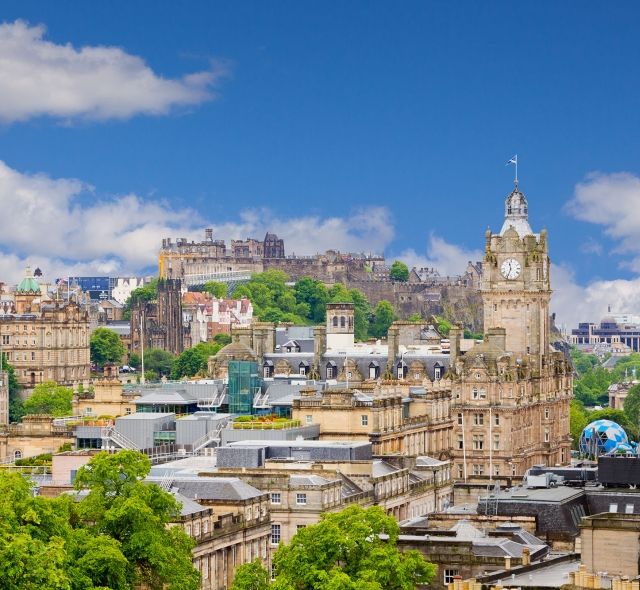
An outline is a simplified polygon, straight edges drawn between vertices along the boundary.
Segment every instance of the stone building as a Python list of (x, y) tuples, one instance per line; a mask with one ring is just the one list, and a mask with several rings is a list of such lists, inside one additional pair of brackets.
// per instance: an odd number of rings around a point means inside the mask
[(485, 340), (463, 354), (460, 347), (461, 328), (451, 330), (450, 372), (453, 390), (454, 438), (454, 456), (458, 479), (489, 479), (496, 476), (513, 475), (522, 476), (525, 470), (535, 464), (566, 464), (570, 459), (569, 403), (572, 393), (572, 370), (564, 355), (551, 348), (549, 309), (551, 290), (547, 234), (544, 230), (535, 235), (529, 224), (527, 200), (516, 185), (505, 202), (505, 221), (499, 234), (487, 230), (481, 295), (483, 299)]
[(139, 353), (141, 348), (141, 337), (143, 337), (145, 351), (154, 348), (165, 350), (175, 354), (180, 354), (184, 349), (184, 337), (189, 334), (189, 327), (184, 325), (182, 306), (181, 280), (175, 279), (160, 279), (158, 283), (156, 300), (147, 302), (139, 300), (132, 305), (130, 325), (131, 345), (131, 351)]
[(90, 359), (89, 342), (90, 338), (89, 317), (83, 306), (73, 300), (52, 299), (40, 285), (28, 268), (25, 277), (13, 292), (0, 293), (0, 329), (1, 347), (7, 361), (15, 367), (18, 381), (22, 387), (28, 390), (45, 381), (55, 381), (60, 384), (74, 386), (88, 381), (90, 374)]
[(0, 460), (13, 460), (48, 453), (55, 453), (65, 443), (75, 443), (73, 428), (56, 424), (51, 416), (28, 415), (23, 418), (22, 422), (5, 426), (0, 429)]
[(75, 393), (72, 403), (73, 408), (72, 412), (74, 416), (107, 416), (114, 417), (131, 414), (137, 410), (134, 402), (140, 395), (140, 391), (125, 391), (118, 373), (118, 367), (113, 364), (105, 364), (102, 377), (93, 381), (91, 387), (84, 391)]

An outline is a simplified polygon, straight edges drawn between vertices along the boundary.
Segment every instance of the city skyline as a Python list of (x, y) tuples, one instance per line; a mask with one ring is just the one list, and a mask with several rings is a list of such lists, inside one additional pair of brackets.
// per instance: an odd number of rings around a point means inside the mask
[(638, 152), (633, 133), (637, 119), (633, 65), (638, 52), (632, 26), (638, 7), (624, 2), (609, 8), (586, 2), (577, 11), (550, 3), (532, 5), (418, 4), (402, 13), (383, 3), (305, 7), (283, 2), (276, 11), (252, 2), (232, 7), (195, 3), (183, 6), (156, 3), (152, 14), (116, 2), (114, 10), (68, 2), (66, 11), (41, 2), (5, 4), (0, 29), (0, 162), (0, 206), (5, 213), (0, 224), (0, 278), (16, 281), (28, 261), (54, 274), (124, 274), (153, 268), (162, 237), (198, 237), (207, 226), (220, 238), (262, 237), (269, 229), (285, 239), (288, 253), (309, 254), (328, 249), (381, 252), (410, 264), (438, 266), (444, 274), (460, 274), (469, 260), (481, 260), (485, 227), (500, 228), (505, 198), (512, 188), (513, 169), (504, 165), (518, 152), (520, 185), (529, 200), (532, 228), (549, 230), (554, 294), (552, 309), (563, 324), (599, 320), (610, 303), (617, 311), (634, 312), (640, 307), (640, 249), (633, 239), (640, 229)]

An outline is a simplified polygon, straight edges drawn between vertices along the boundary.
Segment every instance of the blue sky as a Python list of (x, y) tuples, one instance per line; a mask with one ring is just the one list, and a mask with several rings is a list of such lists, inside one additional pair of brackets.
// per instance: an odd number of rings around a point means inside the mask
[(151, 265), (161, 236), (195, 235), (209, 225), (222, 237), (244, 237), (270, 228), (285, 235), (289, 251), (309, 253), (332, 246), (379, 250), (417, 264), (436, 264), (452, 274), (481, 250), (487, 225), (498, 231), (514, 173), (504, 162), (518, 152), (521, 187), (529, 198), (532, 227), (549, 229), (553, 259), (557, 266), (557, 305), (569, 322), (575, 297), (586, 299), (580, 314), (598, 314), (607, 300), (626, 311), (639, 311), (640, 232), (638, 23), (640, 7), (634, 2), (254, 2), (3, 2), (0, 17), (0, 113), (0, 205), (5, 200), (0, 246), (5, 255), (3, 273), (27, 260), (57, 272), (132, 272)]

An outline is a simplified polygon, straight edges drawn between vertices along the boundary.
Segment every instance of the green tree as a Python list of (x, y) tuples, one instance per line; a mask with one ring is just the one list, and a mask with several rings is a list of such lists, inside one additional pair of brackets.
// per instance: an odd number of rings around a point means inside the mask
[(406, 319), (409, 321), (413, 323), (419, 323), (423, 321), (422, 316), (418, 313), (413, 313)]
[(26, 414), (44, 414), (54, 416), (71, 416), (73, 392), (71, 388), (60, 386), (53, 381), (49, 381), (36, 385), (31, 395), (23, 404), (24, 410)]
[(243, 565), (237, 569), (230, 590), (267, 590), (270, 586), (270, 576), (258, 558), (252, 562)]
[(129, 357), (128, 365), (133, 368), (138, 369), (141, 365), (141, 359), (139, 354), (135, 353), (131, 353)]
[(120, 364), (125, 353), (125, 348), (119, 336), (111, 330), (103, 327), (99, 327), (91, 334), (90, 343), (90, 353), (92, 362), (101, 367), (108, 363), (115, 363)]
[(217, 343), (202, 342), (192, 348), (186, 350), (178, 356), (173, 366), (172, 375), (172, 379), (179, 379), (182, 377), (192, 377), (204, 372), (206, 373), (209, 357), (215, 355), (219, 350), (223, 346)]
[(131, 308), (139, 302), (149, 302), (157, 299), (158, 279), (154, 278), (145, 285), (137, 289), (134, 289), (126, 301), (123, 308), (123, 319), (127, 320), (127, 321), (131, 319)]
[(165, 376), (167, 377), (171, 375), (176, 357), (170, 352), (160, 349), (151, 349), (144, 352), (144, 358), (145, 372), (148, 371), (154, 372), (159, 377)]
[(388, 330), (395, 318), (394, 308), (390, 302), (386, 300), (381, 300), (377, 305), (374, 311), (374, 320), (370, 332), (373, 337), (378, 338), (386, 337)]
[(436, 316), (435, 319), (437, 323), (437, 327), (438, 331), (442, 336), (447, 337), (453, 325), (450, 321), (441, 316)]
[(152, 589), (167, 587), (186, 590), (199, 589), (199, 575), (192, 565), (191, 550), (195, 543), (184, 532), (180, 527), (167, 527), (169, 523), (179, 515), (179, 505), (175, 498), (155, 485), (146, 485), (142, 480), (149, 472), (151, 463), (148, 457), (135, 451), (124, 450), (114, 454), (100, 453), (93, 457), (89, 463), (78, 471), (75, 481), (76, 489), (88, 489), (88, 494), (81, 503), (77, 511), (89, 534), (97, 538), (104, 535), (114, 540), (130, 566), (127, 576), (132, 586), (147, 584)]
[(390, 271), (390, 278), (396, 281), (407, 282), (409, 278), (409, 270), (406, 264), (397, 260), (393, 262)]
[(223, 346), (230, 344), (232, 340), (230, 334), (224, 333), (217, 333), (213, 338), (214, 342)]
[(326, 305), (329, 299), (329, 292), (327, 288), (321, 281), (308, 277), (303, 277), (297, 281), (294, 287), (295, 297), (298, 303), (303, 303), (307, 305), (309, 309), (307, 317), (311, 322), (318, 324), (324, 323), (326, 316)]
[[(323, 514), (320, 523), (299, 530), (288, 545), (281, 545), (274, 556), (276, 579), (271, 586), (276, 590), (405, 590), (414, 590), (418, 584), (428, 584), (435, 575), (435, 566), (425, 560), (418, 551), (412, 550), (402, 553), (397, 548), (399, 526), (393, 517), (387, 516), (381, 507), (375, 506), (365, 509), (357, 505), (353, 505), (338, 513)], [(243, 586), (233, 587), (237, 590), (253, 589), (263, 590), (266, 571), (257, 563), (242, 565), (236, 575), (241, 575)]]
[(228, 288), (228, 284), (214, 281), (208, 281), (203, 285), (202, 290), (206, 292), (219, 299), (227, 297)]
[(583, 430), (589, 422), (588, 415), (582, 403), (576, 399), (570, 401), (570, 430), (572, 441), (572, 448), (578, 449), (580, 436)]
[(636, 384), (630, 388), (624, 402), (624, 412), (630, 422), (635, 425), (640, 425), (640, 384)]
[(7, 362), (5, 353), (1, 353), (0, 359), (2, 360), (2, 370), (6, 372), (8, 376), (9, 400), (9, 422), (19, 422), (25, 414), (24, 407), (24, 403), (20, 395), (21, 387), (16, 376), (15, 369), (11, 364)]

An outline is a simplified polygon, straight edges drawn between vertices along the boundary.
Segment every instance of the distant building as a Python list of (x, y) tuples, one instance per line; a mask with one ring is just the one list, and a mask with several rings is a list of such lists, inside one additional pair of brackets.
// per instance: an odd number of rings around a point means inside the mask
[[(619, 321), (623, 318), (610, 315), (603, 318), (599, 324), (586, 322), (584, 323), (579, 323), (578, 328), (572, 330), (570, 338), (571, 343), (577, 345), (596, 345), (601, 343), (605, 343), (611, 345), (618, 343), (625, 345), (634, 352), (640, 352), (640, 323)], [(630, 316), (625, 319), (634, 319), (635, 316)]]
[(54, 298), (42, 288), (28, 268), (25, 277), (13, 292), (0, 293), (0, 328), (1, 346), (6, 358), (15, 368), (18, 381), (25, 389), (32, 389), (39, 383), (46, 381), (55, 381), (60, 384), (73, 386), (88, 382), (90, 374), (90, 360), (89, 341), (90, 333), (89, 316), (83, 305), (72, 298), (68, 301)]

